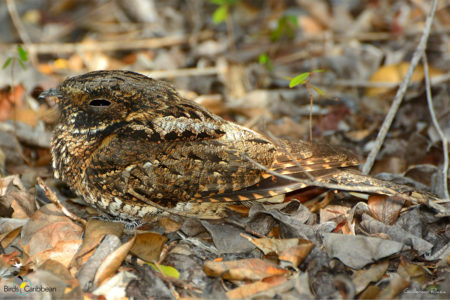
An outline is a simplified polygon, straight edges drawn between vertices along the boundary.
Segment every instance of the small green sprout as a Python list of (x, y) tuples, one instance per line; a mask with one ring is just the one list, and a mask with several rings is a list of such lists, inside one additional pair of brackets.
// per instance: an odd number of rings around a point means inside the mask
[(277, 26), (270, 34), (270, 40), (273, 42), (277, 41), (284, 35), (288, 37), (289, 39), (293, 39), (295, 36), (295, 32), (298, 27), (299, 27), (297, 19), (297, 17), (293, 15), (286, 15), (278, 19)]
[(212, 17), (213, 21), (215, 24), (219, 24), (227, 20), (229, 13), (230, 7), (234, 5), (239, 1), (237, 0), (210, 0), (210, 2), (219, 6), (214, 12)]
[(3, 70), (7, 68), (10, 64), (14, 65), (14, 61), (18, 61), (23, 70), (26, 70), (26, 68), (25, 64), (28, 60), (28, 53), (23, 49), (21, 45), (18, 45), (17, 48), (17, 55), (12, 56), (7, 58), (2, 67)]

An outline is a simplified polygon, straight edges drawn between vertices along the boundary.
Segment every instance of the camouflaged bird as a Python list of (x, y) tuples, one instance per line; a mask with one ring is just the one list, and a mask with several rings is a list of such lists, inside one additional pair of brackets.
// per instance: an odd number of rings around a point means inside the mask
[[(346, 182), (348, 186), (355, 185), (355, 180), (365, 185), (368, 177), (353, 177), (351, 172), (342, 173), (339, 168), (357, 165), (358, 161), (354, 155), (331, 146), (301, 142), (280, 141), (275, 143), (263, 135), (214, 115), (201, 106), (180, 96), (170, 84), (128, 71), (97, 71), (66, 79), (58, 88), (47, 91), (43, 96), (57, 97), (60, 114), (58, 123), (54, 130), (51, 148), (55, 177), (63, 180), (90, 204), (112, 216), (128, 220), (137, 220), (163, 212), (204, 217), (193, 205), (199, 202), (239, 202), (259, 199), (289, 192), (307, 186), (302, 180), (320, 178), (323, 183), (330, 184)], [(293, 180), (272, 176), (273, 172), (301, 179)]]

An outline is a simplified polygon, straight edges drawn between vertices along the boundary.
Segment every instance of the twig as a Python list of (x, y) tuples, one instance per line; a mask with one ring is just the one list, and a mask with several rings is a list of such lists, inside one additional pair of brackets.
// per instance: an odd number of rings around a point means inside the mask
[(405, 93), (413, 73), (420, 59), (423, 55), (431, 28), (438, 1), (437, 0), (433, 0), (430, 12), (427, 17), (423, 34), (414, 54), (410, 64), (406, 75), (399, 88), (388, 113), (386, 116), (378, 135), (374, 146), (369, 154), (365, 163), (362, 168), (362, 172), (365, 174), (369, 173), (375, 161), (376, 157), (379, 152), (391, 125), (402, 102)]
[(21, 40), (24, 44), (24, 48), (26, 48), (29, 52), (30, 60), (33, 65), (37, 65), (37, 58), (35, 54), (35, 52), (31, 51), (28, 47), (29, 44), (31, 44), (31, 40), (29, 36), (24, 27), (16, 8), (15, 0), (6, 0), (6, 2), (7, 8), (13, 24), (16, 29), (19, 36)]
[[(341, 79), (342, 80), (337, 80), (330, 82), (321, 82), (322, 85), (332, 85), (336, 86), (355, 87), (374, 87), (393, 88), (399, 86), (399, 83), (387, 82), (372, 82), (364, 80), (359, 80), (351, 79), (347, 80)], [(450, 80), (450, 72), (445, 74), (434, 76), (431, 79), (431, 86), (439, 85), (445, 82)], [(319, 81), (313, 80), (312, 83), (318, 83)]]
[(47, 197), (52, 203), (56, 205), (58, 209), (62, 211), (63, 214), (74, 221), (76, 221), (80, 223), (84, 226), (86, 226), (86, 221), (83, 219), (76, 216), (64, 207), (57, 197), (55, 193), (48, 187), (40, 177), (38, 177), (37, 180), (38, 183), (44, 191)]
[(441, 195), (448, 199), (450, 198), (448, 190), (448, 186), (447, 182), (449, 161), (448, 148), (448, 140), (440, 127), (439, 123), (436, 116), (433, 105), (430, 82), (428, 66), (427, 57), (425, 53), (423, 56), (423, 62), (425, 77), (426, 93), (428, 106), (433, 123), (436, 130), (441, 138), (443, 149), (444, 161), (442, 169), (442, 178), (443, 192)]
[(31, 41), (20, 19), (14, 0), (6, 0), (6, 5), (12, 21), (16, 29), (19, 36), (23, 43), (31, 43)]
[[(51, 54), (72, 53), (80, 51), (111, 51), (120, 50), (143, 49), (159, 48), (173, 46), (188, 43), (190, 37), (186, 35), (176, 35), (174, 36), (170, 36), (158, 38), (152, 38), (137, 40), (126, 40), (104, 41), (97, 41), (78, 43), (33, 43), (27, 44), (27, 49), (31, 52), (38, 54)], [(210, 32), (203, 32), (199, 34), (199, 38), (202, 39), (207, 38), (211, 36)], [(0, 48), (9, 48), (8, 45), (0, 44)]]
[(219, 73), (220, 71), (218, 67), (208, 67), (204, 68), (189, 68), (169, 70), (140, 71), (139, 73), (146, 75), (155, 79), (164, 78), (185, 77), (194, 76), (215, 75)]

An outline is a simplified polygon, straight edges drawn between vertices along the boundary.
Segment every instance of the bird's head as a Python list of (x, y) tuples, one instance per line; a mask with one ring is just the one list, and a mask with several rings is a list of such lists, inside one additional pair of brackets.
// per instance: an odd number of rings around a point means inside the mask
[(168, 101), (176, 101), (178, 95), (171, 85), (162, 81), (158, 81), (140, 74), (129, 71), (112, 70), (114, 71), (95, 71), (66, 79), (55, 89), (51, 89), (42, 93), (40, 97), (45, 98), (53, 98), (58, 105), (60, 113), (59, 123), (67, 127), (76, 133), (92, 133), (113, 126), (115, 127), (130, 120), (130, 114), (144, 112), (150, 119), (153, 112), (157, 113), (166, 109)]

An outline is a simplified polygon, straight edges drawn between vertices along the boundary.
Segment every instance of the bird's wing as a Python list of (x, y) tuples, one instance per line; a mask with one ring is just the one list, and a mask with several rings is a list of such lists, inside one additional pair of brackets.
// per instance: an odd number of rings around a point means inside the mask
[(276, 142), (277, 144), (275, 158), (270, 168), (266, 169), (261, 175), (261, 180), (254, 185), (246, 187), (241, 190), (208, 196), (198, 201), (225, 202), (235, 202), (267, 198), (291, 192), (311, 185), (315, 182), (320, 186), (325, 186), (332, 183), (323, 178), (329, 178), (333, 173), (340, 172), (340, 168), (359, 165), (359, 161), (355, 154), (339, 147), (325, 144), (319, 144), (300, 141), (293, 142), (286, 140), (280, 140)]
[[(131, 203), (137, 200), (130, 196), (129, 190), (139, 194), (144, 198), (169, 208), (179, 202), (188, 201), (195, 198), (205, 198), (206, 196), (233, 192), (255, 184), (261, 180), (262, 169), (247, 158), (250, 157), (263, 166), (270, 167), (275, 154), (275, 149), (272, 143), (265, 139), (259, 139), (259, 135), (249, 130), (243, 133), (239, 131), (236, 137), (231, 134), (225, 133), (217, 138), (211, 136), (188, 139), (182, 133), (178, 139), (166, 138), (162, 141), (153, 139), (153, 133), (146, 128), (139, 128), (131, 126), (109, 136), (93, 154), (86, 172), (88, 180), (106, 193), (114, 193), (119, 197)], [(228, 132), (230, 128), (219, 128)]]

